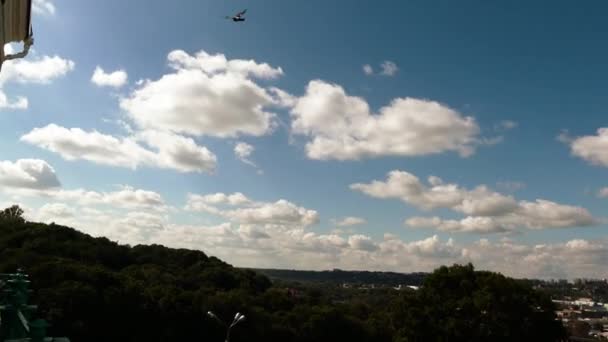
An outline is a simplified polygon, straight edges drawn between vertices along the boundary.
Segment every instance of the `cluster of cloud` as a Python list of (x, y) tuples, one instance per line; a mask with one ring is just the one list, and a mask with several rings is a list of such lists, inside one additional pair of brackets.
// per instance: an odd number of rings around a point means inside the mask
[(124, 209), (142, 209), (159, 211), (163, 212), (168, 210), (168, 206), (159, 193), (135, 188), (128, 186), (121, 186), (119, 190), (107, 192), (101, 192), (82, 189), (71, 189), (67, 190), (63, 188), (54, 168), (45, 161), (37, 159), (20, 159), (14, 162), (6, 160), (0, 162), (0, 193), (18, 197), (35, 197), (48, 201), (69, 202), (81, 205), (101, 205)]
[(171, 169), (181, 172), (214, 172), (218, 158), (205, 147), (199, 145), (191, 138), (166, 132), (150, 131), (144, 131), (128, 137), (117, 137), (93, 131), (85, 131), (79, 128), (66, 128), (52, 124), (43, 127), (34, 129), (21, 137), (21, 141), (29, 143), (56, 153), (67, 160), (83, 159), (99, 164), (136, 169), (139, 165)]
[(439, 208), (446, 208), (467, 216), (458, 220), (448, 220), (437, 217), (412, 217), (406, 220), (405, 224), (411, 227), (426, 228), (434, 228), (442, 231), (457, 232), (493, 233), (500, 232), (511, 232), (522, 228), (531, 229), (557, 228), (591, 226), (599, 222), (585, 208), (556, 203), (548, 200), (540, 199), (533, 201), (517, 200), (511, 196), (496, 192), (483, 185), (478, 186), (473, 189), (466, 189), (456, 184), (446, 183), (441, 179), (435, 176), (429, 176), (427, 185), (414, 175), (404, 171), (395, 170), (388, 173), (386, 181), (375, 180), (370, 183), (353, 183), (350, 188), (375, 198), (388, 199), (398, 199), (419, 209), (428, 210)]
[(91, 78), (91, 82), (98, 86), (102, 87), (106, 87), (119, 88), (125, 85), (128, 80), (128, 76), (127, 72), (121, 69), (116, 71), (107, 73), (99, 66), (97, 66)]
[[(0, 110), (6, 109), (21, 110), (27, 109), (29, 105), (28, 99), (22, 96), (18, 96), (14, 99), (10, 99), (3, 90), (6, 84), (10, 83), (31, 84), (48, 84), (55, 79), (62, 77), (74, 69), (75, 65), (73, 61), (56, 56), (43, 56), (34, 60), (24, 59), (16, 59), (3, 62), (2, 71), (0, 74)], [(7, 45), (4, 50), (8, 53), (12, 53), (10, 45)]]
[(456, 151), (462, 156), (468, 156), (474, 153), (476, 147), (479, 143), (478, 135), (480, 130), (474, 118), (463, 116), (456, 111), (436, 102), (412, 98), (396, 98), (387, 106), (380, 109), (378, 114), (372, 113), (368, 104), (363, 98), (348, 95), (341, 86), (318, 80), (309, 82), (305, 95), (298, 98), (291, 112), (293, 133), (308, 136), (312, 139), (306, 145), (306, 151), (309, 158), (314, 159), (358, 160), (367, 157), (394, 156), (416, 156), (434, 154), (449, 151)]
[[(380, 66), (381, 70), (379, 74), (384, 76), (388, 76), (390, 77), (396, 75), (399, 69), (395, 62), (389, 61), (384, 61)], [(363, 66), (363, 70), (364, 74), (370, 76), (374, 74), (374, 70), (373, 68), (370, 64), (366, 64)]]
[(215, 194), (201, 195), (189, 194), (185, 210), (205, 212), (221, 216), (233, 222), (248, 225), (269, 225), (274, 228), (281, 227), (290, 227), (294, 226), (305, 227), (318, 223), (319, 219), (318, 213), (314, 210), (310, 210), (283, 199), (273, 202), (265, 202), (253, 201), (241, 193), (228, 194), (220, 193)]
[[(123, 137), (75, 128), (68, 128), (53, 124), (37, 128), (22, 136), (21, 140), (59, 154), (66, 160), (85, 160), (104, 165), (133, 168), (142, 166), (172, 169), (182, 172), (214, 172), (218, 157), (204, 146), (197, 144), (194, 138), (208, 136), (225, 138), (246, 135), (258, 136), (270, 133), (277, 126), (276, 115), (266, 108), (273, 107), (284, 107), (293, 104), (294, 97), (279, 88), (262, 86), (255, 81), (275, 79), (283, 74), (282, 69), (250, 60), (228, 59), (222, 54), (211, 55), (203, 50), (192, 56), (180, 49), (168, 53), (168, 62), (173, 71), (156, 80), (141, 80), (132, 92), (120, 100), (120, 105), (134, 125), (129, 125), (129, 135)], [(127, 83), (127, 73), (123, 70), (106, 73), (99, 65), (94, 71), (91, 81), (98, 86), (120, 87)], [(249, 158), (254, 149), (252, 145), (240, 142), (235, 148), (235, 155), (245, 163), (257, 167)]]
[[(197, 144), (193, 139), (209, 136), (223, 138), (266, 135), (272, 133), (280, 121), (273, 108), (287, 108), (291, 115), (291, 133), (306, 137), (306, 153), (309, 158), (321, 160), (354, 160), (386, 156), (419, 156), (454, 151), (464, 157), (472, 155), (478, 145), (490, 143), (480, 136), (480, 129), (475, 119), (434, 101), (412, 98), (396, 98), (374, 114), (365, 99), (347, 94), (341, 86), (320, 80), (310, 81), (303, 96), (294, 96), (278, 88), (269, 86), (267, 81), (283, 76), (282, 68), (252, 60), (228, 59), (224, 54), (211, 54), (204, 51), (191, 55), (181, 50), (173, 50), (166, 56), (171, 71), (156, 80), (140, 80), (133, 91), (121, 98), (120, 105), (133, 125), (130, 136), (121, 137), (75, 128), (70, 129), (53, 124), (35, 129), (23, 136), (22, 140), (58, 153), (67, 160), (82, 159), (106, 165), (135, 168), (140, 165), (174, 169), (183, 172), (213, 172), (217, 162), (216, 156), (205, 147)], [(108, 74), (98, 66), (92, 77), (94, 84), (119, 88), (127, 82), (127, 74), (122, 69)], [(233, 151), (241, 161), (257, 167), (250, 158), (255, 148), (250, 144), (239, 142)], [(382, 64), (386, 74), (395, 73), (398, 67), (388, 61)], [(507, 121), (500, 124), (506, 129), (514, 127), (515, 122)], [(7, 103), (7, 105), (22, 106), (22, 102)], [(162, 142), (155, 141), (152, 137), (161, 138)]]
[[(170, 214), (174, 212), (157, 192), (124, 186), (115, 191), (103, 192), (80, 189), (63, 189), (53, 168), (42, 160), (25, 160), (0, 162), (0, 183), (5, 195), (10, 189), (30, 191), (18, 192), (19, 196), (37, 196), (47, 203), (35, 210), (26, 205), (29, 219), (69, 225), (96, 236), (105, 236), (124, 243), (159, 243), (172, 247), (199, 249), (241, 266), (326, 269), (330, 265), (341, 268), (402, 271), (428, 271), (440, 265), (458, 262), (473, 262), (478, 268), (489, 269), (520, 277), (560, 277), (597, 276), (597, 272), (608, 260), (608, 242), (575, 239), (567, 242), (538, 245), (516, 243), (508, 239), (492, 242), (484, 239), (465, 245), (456, 243), (453, 239), (443, 240), (436, 235), (421, 240), (405, 241), (395, 235), (387, 234), (379, 240), (360, 233), (316, 233), (309, 229), (320, 222), (318, 212), (283, 199), (268, 202), (254, 200), (241, 193), (189, 194), (184, 212), (208, 214), (226, 221), (215, 225), (177, 224), (171, 221)], [(540, 200), (536, 202), (517, 201), (513, 210), (511, 197), (492, 192), (483, 186), (468, 190), (453, 184), (445, 184), (436, 177), (429, 177), (429, 186), (424, 185), (413, 176), (406, 173), (396, 171), (390, 174), (387, 181), (352, 186), (375, 197), (397, 198), (421, 208), (449, 208), (460, 212), (478, 215), (495, 215), (476, 217), (496, 219), (511, 215), (521, 215), (531, 226), (542, 225), (546, 222), (558, 226), (579, 220), (581, 212), (576, 209), (569, 211)], [(341, 226), (349, 226), (364, 223), (362, 218), (346, 217), (334, 222)], [(485, 206), (484, 196), (490, 199)]]
[[(489, 269), (517, 277), (563, 278), (603, 276), (597, 272), (608, 260), (608, 242), (574, 239), (570, 241), (535, 245), (518, 243), (506, 238), (496, 241), (481, 239), (471, 243), (461, 244), (451, 239), (443, 240), (436, 235), (419, 240), (406, 241), (394, 235), (386, 234), (379, 240), (360, 234), (343, 235), (337, 234), (319, 234), (307, 230), (310, 221), (292, 218), (287, 226), (283, 210), (264, 209), (263, 220), (236, 217), (228, 222), (211, 225), (188, 225), (172, 223), (168, 215), (162, 212), (146, 211), (130, 211), (125, 213), (89, 208), (74, 210), (69, 205), (59, 202), (44, 205), (32, 216), (43, 221), (64, 224), (78, 223), (77, 227), (92, 235), (103, 236), (125, 243), (160, 243), (171, 247), (201, 250), (240, 266), (271, 267), (309, 269), (326, 269), (331, 266), (347, 269), (386, 270), (401, 272), (429, 271), (443, 264), (473, 262), (478, 269)], [(196, 200), (219, 205), (261, 208), (241, 194), (213, 194), (202, 196)]]

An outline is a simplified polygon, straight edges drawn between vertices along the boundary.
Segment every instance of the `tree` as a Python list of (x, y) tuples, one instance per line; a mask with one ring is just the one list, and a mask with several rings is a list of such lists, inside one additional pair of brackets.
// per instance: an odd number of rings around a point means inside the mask
[(26, 221), (25, 220), (22, 216), (24, 212), (18, 205), (14, 205), (10, 207), (5, 209), (0, 212), (0, 222), (20, 223), (24, 223)]
[(549, 298), (535, 291), (526, 283), (491, 272), (475, 271), (472, 264), (448, 267), (442, 266), (426, 278), (424, 284), (414, 297), (406, 297), (395, 303), (396, 307), (395, 317), (397, 324), (396, 329), (405, 340), (424, 341), (511, 341), (515, 340), (536, 341), (558, 341), (564, 338), (564, 332), (560, 322), (555, 320), (554, 307)]

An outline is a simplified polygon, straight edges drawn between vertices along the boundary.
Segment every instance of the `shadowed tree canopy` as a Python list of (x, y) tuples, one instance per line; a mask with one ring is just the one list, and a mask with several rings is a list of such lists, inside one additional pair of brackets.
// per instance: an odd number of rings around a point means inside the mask
[(23, 217), (21, 216), (25, 213), (24, 212), (18, 205), (13, 205), (12, 207), (6, 208), (0, 212), (0, 221), (11, 222), (23, 222), (25, 221)]

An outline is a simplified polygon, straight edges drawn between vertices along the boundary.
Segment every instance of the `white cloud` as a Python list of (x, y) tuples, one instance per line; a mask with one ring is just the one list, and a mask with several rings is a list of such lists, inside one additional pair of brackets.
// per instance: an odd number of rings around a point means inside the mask
[(288, 225), (295, 224), (305, 226), (314, 224), (319, 221), (318, 214), (316, 211), (300, 207), (286, 200), (281, 199), (273, 203), (261, 203), (254, 207), (246, 208), (240, 208), (224, 212), (223, 215), (231, 220), (246, 224), (265, 224)]
[(294, 96), (286, 92), (285, 91), (275, 87), (270, 87), (269, 90), (270, 94), (274, 97), (274, 103), (279, 106), (284, 107), (291, 107), (294, 105), (297, 98)]
[[(125, 212), (104, 208), (74, 207), (70, 204), (52, 203), (42, 207), (33, 215), (26, 211), (27, 217), (45, 218), (46, 222), (53, 221), (73, 226), (95, 236), (104, 236), (123, 243), (136, 244), (159, 243), (170, 247), (197, 249), (240, 267), (261, 267), (307, 269), (328, 269), (332, 268), (377, 270), (403, 272), (429, 271), (441, 265), (456, 263), (474, 262), (476, 268), (502, 272), (509, 276), (553, 278), (602, 277), (608, 258), (608, 241), (579, 239), (536, 245), (516, 242), (511, 239), (501, 239), (497, 241), (482, 239), (473, 242), (459, 243), (451, 239), (443, 240), (436, 235), (418, 240), (404, 240), (392, 234), (384, 234), (384, 239), (376, 240), (366, 235), (358, 234), (344, 237), (334, 234), (321, 234), (309, 231), (295, 223), (288, 229), (284, 226), (269, 224), (246, 224), (236, 221), (210, 225), (186, 225), (172, 223), (168, 214), (158, 211), (142, 211), (138, 209)], [(227, 195), (221, 200), (219, 195), (215, 201), (228, 205)]]
[(193, 139), (175, 134), (161, 132), (147, 131), (138, 134), (138, 138), (158, 151), (151, 165), (155, 165), (162, 168), (174, 169), (183, 172), (206, 172), (210, 173), (215, 170), (217, 163), (217, 159), (216, 155), (203, 146), (198, 145)]
[(24, 84), (48, 84), (55, 79), (63, 76), (74, 69), (75, 65), (73, 61), (56, 56), (50, 57), (44, 56), (35, 60), (19, 59), (7, 61), (3, 63), (2, 70), (0, 74), (0, 110), (5, 109), (10, 109), (23, 110), (28, 108), (28, 99), (20, 95), (15, 99), (11, 99), (4, 93), (3, 88), (6, 83), (14, 82)]
[(228, 204), (234, 206), (239, 206), (249, 204), (253, 202), (247, 198), (244, 194), (239, 192), (231, 194), (217, 193), (204, 195), (188, 194), (188, 210), (200, 210), (200, 204), (209, 205)]
[(362, 218), (349, 216), (350, 217), (345, 217), (340, 220), (335, 221), (335, 224), (340, 227), (344, 227), (356, 225), (360, 225), (368, 222), (366, 220)]
[(118, 70), (110, 73), (106, 73), (100, 66), (97, 66), (91, 78), (91, 81), (98, 86), (106, 86), (115, 88), (119, 88), (127, 83), (128, 77), (126, 71), (122, 70)]
[(53, 189), (29, 193), (25, 194), (62, 202), (71, 202), (86, 206), (97, 205), (101, 205), (108, 206), (119, 209), (135, 209), (150, 210), (162, 212), (168, 210), (168, 207), (160, 194), (156, 192), (152, 191), (134, 188), (130, 186), (122, 186), (119, 190), (107, 192), (103, 192), (81, 189)]
[(75, 212), (74, 208), (67, 205), (63, 203), (47, 203), (42, 206), (38, 211), (38, 215), (37, 219), (42, 222), (46, 223), (55, 222), (59, 224), (71, 224), (70, 220), (75, 216)]
[(0, 86), (8, 82), (12, 81), (20, 83), (49, 84), (54, 79), (64, 76), (75, 68), (75, 64), (73, 61), (55, 55), (54, 57), (44, 56), (35, 60), (23, 59), (19, 59), (6, 61), (3, 65), (0, 77)]
[[(395, 62), (389, 61), (385, 61), (380, 64), (380, 70), (379, 75), (392, 77), (393, 76), (397, 73), (399, 69)], [(365, 64), (362, 68), (364, 74), (369, 76), (374, 75), (374, 71), (373, 67), (369, 64)]]
[(353, 184), (349, 187), (373, 197), (387, 199), (392, 198), (399, 199), (406, 203), (411, 204), (421, 209), (428, 210), (438, 208), (450, 208), (468, 215), (485, 216), (495, 216), (510, 212), (518, 205), (511, 196), (507, 196), (492, 191), (484, 186), (479, 186), (472, 190), (462, 188), (455, 184), (445, 184), (439, 177), (433, 176), (429, 177), (429, 186), (425, 185), (414, 175), (404, 171), (390, 171), (386, 181), (375, 180), (368, 184), (359, 183)]
[(510, 120), (504, 120), (495, 125), (495, 130), (501, 131), (510, 130), (516, 128), (518, 125), (518, 123), (514, 121)]
[(289, 98), (286, 93), (268, 89), (256, 83), (253, 79), (274, 79), (284, 74), (281, 68), (274, 68), (265, 63), (260, 64), (252, 60), (228, 59), (222, 54), (211, 55), (203, 50), (192, 56), (181, 50), (175, 50), (168, 54), (169, 65), (175, 70), (155, 81), (145, 81), (128, 97), (122, 99), (120, 105), (141, 129), (166, 130), (194, 135), (204, 135), (220, 137), (232, 137), (240, 135), (260, 136), (270, 132), (276, 127), (275, 114), (267, 110), (267, 107), (285, 105)]
[(51, 0), (33, 0), (32, 5), (32, 9), (34, 13), (45, 15), (54, 15), (56, 11), (56, 10), (55, 6)]
[(492, 243), (487, 241), (481, 241), (464, 249), (464, 256), (480, 268), (498, 270), (512, 276), (518, 277), (557, 278), (564, 279), (568, 278), (591, 277), (595, 278), (603, 276), (604, 269), (598, 265), (608, 262), (608, 246), (606, 242), (575, 239), (566, 242), (531, 246), (523, 244), (517, 244), (509, 241)]
[(599, 190), (597, 196), (601, 198), (608, 198), (608, 187), (604, 187)]
[(24, 110), (28, 108), (29, 104), (29, 102), (27, 98), (21, 96), (16, 98), (15, 100), (9, 100), (5, 93), (3, 93), (1, 89), (0, 92), (0, 109), (7, 109), (12, 110), (10, 109), (19, 110)]
[(399, 69), (395, 63), (391, 61), (385, 61), (381, 64), (382, 72), (381, 70), (381, 75), (389, 76), (393, 76), (397, 73)]
[(131, 139), (119, 138), (94, 131), (88, 132), (78, 128), (70, 128), (70, 129), (52, 124), (40, 128), (36, 128), (21, 137), (21, 140), (37, 146), (59, 154), (66, 160), (73, 160), (82, 159), (102, 164), (116, 166), (135, 168), (144, 160), (153, 159), (153, 153), (143, 148)]
[(241, 160), (245, 158), (245, 159), (249, 157), (255, 149), (252, 145), (242, 142), (240, 142), (235, 146), (234, 151), (237, 157)]
[[(82, 159), (101, 164), (135, 169), (140, 165), (172, 169), (182, 172), (212, 172), (215, 168), (217, 161), (216, 156), (205, 147), (197, 145), (193, 139), (169, 133), (148, 131), (142, 132), (130, 137), (116, 137), (93, 131), (88, 132), (78, 128), (70, 129), (52, 124), (35, 129), (21, 137), (21, 140), (59, 154), (66, 160), (75, 160)], [(155, 151), (145, 148), (140, 142), (152, 147)]]
[(7, 161), (0, 161), (0, 183), (3, 187), (23, 189), (41, 190), (59, 187), (60, 183), (54, 170), (46, 161), (37, 159), (20, 159), (15, 162)]
[(372, 252), (378, 249), (378, 246), (374, 243), (370, 237), (364, 235), (356, 234), (358, 235), (353, 235), (349, 237), (348, 242), (349, 245), (353, 248), (357, 250), (361, 250), (368, 251)]
[[(253, 201), (249, 199), (243, 194), (239, 193), (228, 195), (221, 193), (202, 195), (189, 194), (187, 199), (186, 210), (207, 212), (224, 217), (233, 222), (248, 225), (268, 225), (281, 226), (289, 228), (310, 226), (319, 222), (319, 217), (316, 211), (305, 208), (283, 199), (273, 202), (263, 202)], [(231, 208), (225, 209), (214, 206), (219, 204), (228, 204), (237, 208)]]
[(510, 231), (522, 228), (533, 229), (575, 227), (594, 225), (598, 222), (585, 208), (555, 203), (547, 200), (539, 199), (533, 202), (515, 200), (512, 196), (501, 194), (490, 189), (484, 185), (478, 186), (471, 190), (461, 187), (456, 184), (446, 184), (439, 178), (435, 176), (429, 177), (428, 185), (423, 184), (416, 176), (404, 171), (390, 171), (386, 181), (375, 180), (368, 184), (360, 183), (352, 184), (350, 188), (376, 198), (387, 199), (397, 199), (423, 210), (430, 210), (438, 208), (447, 208), (468, 216), (459, 220), (443, 220), (437, 217), (413, 217), (404, 222), (410, 227), (427, 227), (445, 231), (460, 232), (492, 233)]
[(309, 82), (305, 96), (299, 97), (291, 112), (292, 118), (292, 129), (294, 133), (309, 136), (313, 139), (306, 144), (307, 156), (312, 159), (320, 159), (355, 160), (367, 157), (394, 156), (413, 156), (433, 154), (456, 150), (461, 156), (468, 156), (474, 153), (475, 146), (479, 144), (479, 128), (473, 117), (464, 117), (459, 113), (436, 102), (412, 98), (399, 98), (392, 101), (388, 106), (381, 108), (378, 114), (372, 113), (367, 102), (361, 98), (347, 95), (342, 87), (319, 80)]
[(576, 138), (568, 138), (565, 132), (561, 134), (558, 139), (561, 141), (569, 144), (571, 149), (572, 154), (587, 161), (592, 164), (601, 166), (608, 167), (608, 128), (599, 128), (597, 131), (597, 135), (589, 136), (584, 136)]
[(235, 154), (238, 159), (245, 163), (254, 167), (257, 167), (256, 164), (249, 159), (250, 156), (255, 150), (254, 146), (251, 145), (243, 142), (239, 142), (235, 145), (234, 152)]

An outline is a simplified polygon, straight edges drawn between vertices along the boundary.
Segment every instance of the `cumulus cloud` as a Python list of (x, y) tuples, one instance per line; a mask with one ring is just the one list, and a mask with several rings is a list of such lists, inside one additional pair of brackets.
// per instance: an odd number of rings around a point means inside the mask
[(343, 87), (315, 79), (308, 84), (306, 94), (298, 99), (291, 111), (293, 132), (311, 138), (306, 147), (308, 158), (315, 159), (357, 160), (368, 157), (393, 156), (414, 156), (434, 154), (450, 151), (456, 151), (462, 156), (468, 156), (474, 153), (476, 145), (481, 142), (478, 138), (479, 128), (473, 117), (464, 117), (456, 111), (436, 102), (412, 98), (396, 98), (387, 106), (381, 108), (378, 114), (372, 113), (367, 102), (362, 98), (347, 95)]
[(33, 0), (32, 5), (32, 9), (34, 13), (44, 15), (54, 15), (56, 11), (56, 7), (55, 6), (51, 0)]
[(597, 196), (600, 198), (608, 198), (608, 187), (604, 187), (599, 190)]
[(569, 144), (573, 155), (583, 159), (592, 164), (605, 167), (608, 167), (608, 128), (599, 128), (597, 131), (597, 135), (584, 136), (575, 138), (568, 138), (567, 133), (563, 133), (557, 138), (561, 141)]
[[(318, 223), (319, 217), (316, 211), (305, 208), (283, 199), (273, 202), (266, 202), (252, 201), (242, 194), (238, 193), (228, 195), (221, 193), (203, 195), (189, 194), (185, 209), (192, 211), (201, 211), (219, 215), (235, 222), (252, 225), (271, 225), (293, 227), (304, 227)], [(214, 206), (218, 204), (228, 204), (238, 208), (221, 208)]]
[(59, 187), (60, 183), (54, 169), (46, 161), (37, 159), (20, 159), (14, 162), (8, 161), (0, 161), (0, 183), (3, 187), (23, 189), (41, 190)]
[(370, 183), (353, 183), (350, 188), (375, 198), (388, 199), (397, 199), (423, 210), (430, 210), (438, 208), (446, 208), (468, 216), (458, 220), (444, 220), (437, 217), (412, 217), (405, 221), (406, 225), (413, 227), (425, 227), (454, 232), (492, 233), (510, 231), (522, 228), (532, 229), (577, 227), (597, 224), (597, 220), (584, 208), (556, 203), (548, 200), (538, 199), (532, 202), (528, 201), (518, 201), (510, 195), (505, 195), (494, 191), (483, 185), (478, 186), (472, 189), (467, 189), (454, 184), (446, 183), (441, 179), (435, 176), (429, 177), (427, 186), (414, 175), (404, 171), (395, 170), (388, 173), (386, 181), (375, 180)]
[(8, 83), (33, 84), (48, 84), (53, 80), (63, 76), (74, 69), (75, 64), (73, 61), (56, 56), (44, 56), (35, 60), (23, 59), (10, 60), (3, 63), (2, 70), (0, 74), (0, 110), (7, 109), (23, 110), (28, 108), (28, 99), (22, 96), (18, 96), (14, 99), (10, 99), (3, 91), (4, 85)]
[[(505, 238), (495, 241), (484, 239), (466, 243), (442, 239), (436, 235), (417, 240), (402, 239), (392, 234), (384, 234), (384, 238), (377, 239), (361, 234), (346, 235), (317, 233), (307, 230), (298, 219), (288, 226), (272, 224), (243, 223), (237, 220), (212, 225), (204, 224), (177, 224), (163, 211), (117, 210), (112, 207), (83, 207), (75, 208), (68, 202), (61, 201), (43, 206), (27, 216), (73, 226), (95, 236), (104, 236), (122, 243), (137, 244), (159, 243), (170, 247), (197, 249), (221, 258), (237, 266), (308, 269), (327, 269), (331, 268), (377, 270), (403, 272), (429, 271), (441, 265), (473, 262), (477, 268), (502, 272), (510, 276), (552, 278), (596, 277), (602, 274), (608, 261), (608, 241), (577, 239), (536, 245), (518, 242)], [(260, 204), (230, 205), (230, 195), (207, 196), (207, 202), (232, 207), (255, 207)]]
[(465, 258), (473, 262), (480, 268), (498, 270), (512, 276), (519, 277), (528, 277), (562, 279), (584, 277), (591, 277), (595, 278), (602, 274), (603, 270), (597, 266), (608, 261), (608, 244), (604, 241), (590, 241), (578, 239), (550, 244), (530, 245), (509, 241), (493, 242), (482, 240), (463, 249), (463, 254)]
[(395, 63), (391, 61), (384, 61), (381, 65), (381, 75), (388, 76), (393, 76), (397, 73), (399, 69)]
[(367, 64), (363, 66), (363, 71), (365, 75), (372, 75), (374, 72), (372, 66), (368, 64)]
[(13, 81), (19, 83), (49, 84), (54, 79), (64, 76), (75, 68), (75, 64), (73, 61), (55, 55), (54, 57), (46, 56), (33, 60), (25, 59), (19, 59), (7, 61), (3, 64), (2, 71), (0, 75), (0, 85)]
[(335, 224), (340, 227), (345, 227), (350, 226), (359, 225), (367, 223), (367, 221), (366, 220), (362, 218), (349, 216), (350, 217), (345, 217), (339, 220), (334, 220)]
[(15, 162), (7, 161), (0, 161), (0, 195), (7, 194), (16, 198), (36, 198), (44, 200), (50, 205), (42, 207), (44, 215), (53, 213), (55, 217), (59, 215), (60, 209), (66, 207), (65, 202), (86, 206), (93, 205), (101, 205), (121, 209), (133, 209), (152, 210), (160, 212), (168, 211), (169, 207), (158, 192), (134, 188), (127, 185), (121, 185), (118, 190), (106, 192), (93, 191), (80, 188), (76, 189), (63, 189), (55, 171), (46, 161), (35, 159), (20, 159)]
[(119, 70), (112, 72), (107, 73), (99, 66), (97, 66), (91, 78), (91, 82), (101, 87), (106, 86), (108, 87), (119, 88), (126, 84), (128, 79), (127, 72), (123, 70)]
[(154, 81), (148, 80), (141, 83), (139, 87), (127, 97), (121, 100), (120, 105), (140, 128), (168, 131), (202, 136), (231, 137), (242, 135), (262, 136), (270, 132), (276, 127), (276, 115), (267, 109), (271, 106), (282, 106), (290, 101), (287, 93), (277, 91), (277, 88), (268, 89), (256, 82), (257, 79), (275, 79), (283, 74), (282, 69), (251, 60), (234, 59), (230, 60), (221, 54), (212, 55), (202, 50), (193, 56), (181, 50), (176, 50), (169, 53), (168, 58), (169, 64), (173, 71)]
[(82, 189), (54, 189), (33, 193), (32, 194), (40, 197), (62, 202), (73, 202), (83, 206), (98, 205), (104, 205), (122, 209), (146, 209), (158, 211), (166, 211), (168, 208), (162, 197), (159, 193), (152, 191), (134, 188), (130, 186), (121, 186), (119, 190), (114, 191), (104, 192)]
[[(205, 147), (197, 144), (193, 139), (165, 132), (144, 131), (129, 137), (117, 137), (94, 131), (85, 131), (79, 128), (67, 128), (52, 124), (40, 128), (36, 128), (21, 137), (21, 140), (56, 153), (68, 160), (76, 160), (81, 159), (100, 164), (136, 169), (140, 165), (163, 168), (172, 169), (182, 172), (213, 172), (216, 166), (217, 157)], [(153, 149), (143, 147), (142, 142)]]

